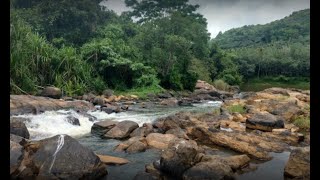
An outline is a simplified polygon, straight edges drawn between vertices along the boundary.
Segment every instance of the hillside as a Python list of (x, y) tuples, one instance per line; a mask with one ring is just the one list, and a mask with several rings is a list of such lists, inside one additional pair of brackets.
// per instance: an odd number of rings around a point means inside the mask
[(263, 25), (254, 25), (244, 26), (240, 28), (235, 28), (227, 31), (223, 33), (219, 33), (211, 42), (217, 43), (222, 49), (245, 47), (263, 45), (275, 42), (292, 42), (309, 43), (310, 37), (310, 9), (306, 9), (304, 10), (294, 12), (290, 15), (282, 19), (274, 21), (270, 23)]

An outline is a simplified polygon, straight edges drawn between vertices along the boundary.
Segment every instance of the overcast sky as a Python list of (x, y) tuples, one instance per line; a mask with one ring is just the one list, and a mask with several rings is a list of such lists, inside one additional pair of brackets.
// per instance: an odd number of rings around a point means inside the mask
[[(200, 6), (197, 12), (202, 13), (207, 20), (208, 24), (208, 30), (211, 34), (212, 39), (221, 31), (223, 32), (232, 28), (241, 27), (245, 25), (260, 24), (265, 24), (275, 20), (283, 18), (289, 15), (294, 11), (310, 8), (310, 0), (188, 0), (192, 4), (199, 4)], [(122, 14), (120, 13), (129, 9), (124, 5), (124, 0), (110, 0), (102, 3), (108, 7), (108, 8), (114, 10), (118, 14)]]

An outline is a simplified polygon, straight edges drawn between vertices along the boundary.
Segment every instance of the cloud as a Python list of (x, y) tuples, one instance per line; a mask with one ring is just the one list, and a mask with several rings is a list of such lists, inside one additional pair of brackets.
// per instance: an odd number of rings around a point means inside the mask
[[(308, 8), (310, 8), (310, 0), (189, 0), (190, 4), (199, 4), (200, 6), (198, 12), (204, 15), (207, 20), (208, 24), (208, 30), (211, 34), (212, 39), (221, 31), (223, 32), (230, 29), (246, 25), (261, 24), (265, 24), (275, 20), (283, 18), (291, 14), (292, 12)], [(124, 3), (124, 0), (109, 0), (103, 3), (109, 8), (113, 10), (119, 14), (124, 11), (128, 10)]]

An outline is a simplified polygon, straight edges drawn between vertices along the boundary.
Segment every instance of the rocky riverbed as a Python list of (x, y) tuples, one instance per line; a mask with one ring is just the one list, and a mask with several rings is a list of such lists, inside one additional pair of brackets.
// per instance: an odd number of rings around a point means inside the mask
[(227, 92), (218, 90), (203, 81), (198, 81), (195, 92), (189, 93), (172, 93), (168, 92), (150, 96), (148, 100), (140, 100), (135, 96), (113, 96), (111, 91), (106, 91), (103, 95), (97, 96), (90, 94), (72, 98), (62, 97), (56, 89), (50, 88), (40, 96), (10, 95), (10, 174), (11, 178), (79, 179), (189, 179), (262, 179), (288, 179), (293, 178), (310, 179), (310, 137), (308, 128), (300, 128), (293, 124), (297, 118), (304, 118), (309, 117), (310, 92), (294, 89), (271, 88), (260, 92), (240, 92), (236, 88)]

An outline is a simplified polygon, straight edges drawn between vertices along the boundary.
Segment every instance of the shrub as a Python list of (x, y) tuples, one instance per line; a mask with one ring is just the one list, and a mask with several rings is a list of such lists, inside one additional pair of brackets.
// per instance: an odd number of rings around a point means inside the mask
[(225, 90), (229, 89), (230, 86), (224, 81), (221, 79), (217, 79), (219, 80), (215, 80), (213, 84), (214, 84), (214, 87), (220, 90), (222, 90), (227, 91)]
[(299, 116), (301, 117), (297, 117), (294, 121), (293, 124), (300, 128), (304, 130), (310, 129), (310, 118), (309, 116), (305, 117), (303, 116)]
[(239, 104), (235, 105), (229, 106), (227, 108), (230, 113), (238, 112), (238, 113), (242, 114), (246, 112), (244, 106)]

